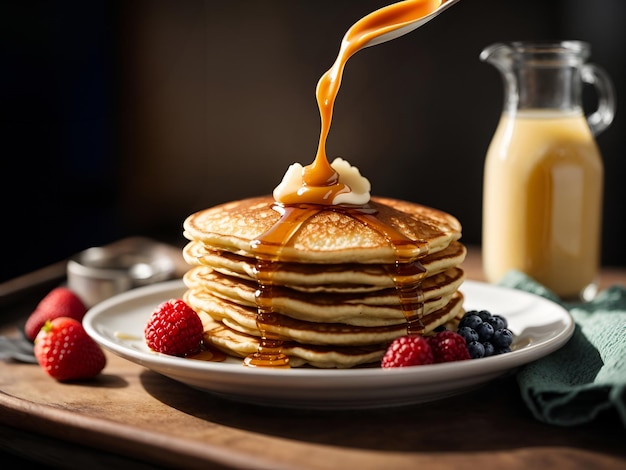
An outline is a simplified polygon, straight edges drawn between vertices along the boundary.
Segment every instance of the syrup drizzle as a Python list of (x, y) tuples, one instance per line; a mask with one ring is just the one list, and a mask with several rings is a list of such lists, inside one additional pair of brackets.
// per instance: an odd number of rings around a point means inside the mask
[(261, 335), (260, 345), (258, 350), (245, 358), (244, 364), (253, 367), (289, 367), (289, 357), (282, 352), (283, 339), (270, 331), (270, 326), (278, 324), (277, 315), (273, 308), (273, 278), (281, 259), (281, 253), (284, 247), (289, 245), (293, 238), (307, 221), (323, 210), (330, 210), (343, 213), (364, 224), (381, 234), (394, 250), (396, 262), (388, 266), (387, 270), (394, 283), (407, 324), (407, 334), (422, 334), (424, 327), (422, 320), (424, 309), (423, 295), (421, 284), (426, 274), (426, 270), (419, 261), (428, 251), (428, 243), (424, 241), (413, 241), (376, 217), (376, 210), (370, 207), (305, 205), (289, 206), (274, 204), (273, 209), (280, 213), (280, 218), (271, 228), (251, 243), (258, 259), (255, 270), (258, 286), (255, 296), (257, 307), (256, 323)]
[(344, 36), (339, 53), (332, 67), (320, 78), (315, 92), (321, 117), (321, 130), (316, 156), (312, 164), (304, 167), (302, 177), (304, 184), (290, 196), (294, 204), (284, 205), (276, 204), (272, 207), (280, 213), (280, 218), (267, 232), (251, 242), (251, 248), (257, 257), (256, 274), (258, 286), (255, 297), (257, 306), (257, 326), (262, 335), (258, 351), (245, 358), (244, 365), (255, 367), (289, 367), (289, 357), (282, 352), (282, 339), (268, 329), (278, 322), (272, 303), (272, 290), (274, 274), (280, 261), (283, 248), (291, 243), (293, 238), (304, 224), (322, 210), (341, 211), (383, 235), (395, 254), (395, 263), (387, 269), (396, 287), (406, 321), (408, 334), (418, 334), (423, 332), (423, 295), (421, 283), (426, 271), (418, 260), (428, 252), (428, 244), (423, 241), (410, 240), (392, 227), (380, 221), (370, 206), (361, 207), (332, 205), (335, 196), (351, 189), (339, 181), (339, 176), (329, 163), (325, 147), (331, 124), (334, 104), (337, 96), (346, 62), (355, 53), (367, 46), (369, 41), (406, 23), (423, 17), (431, 13), (441, 4), (441, 0), (405, 0), (380, 9), (366, 16), (353, 25)]
[(269, 327), (278, 323), (277, 316), (274, 311), (272, 301), (273, 295), (272, 291), (274, 274), (281, 258), (282, 249), (287, 246), (305, 222), (322, 210), (322, 206), (301, 205), (285, 206), (278, 204), (274, 204), (273, 209), (280, 214), (279, 220), (266, 232), (249, 244), (255, 252), (257, 257), (257, 263), (255, 267), (255, 274), (257, 281), (257, 289), (255, 293), (255, 299), (257, 306), (256, 324), (261, 334), (260, 344), (258, 350), (245, 358), (244, 364), (253, 367), (268, 367), (289, 368), (289, 357), (282, 352), (282, 338), (268, 330)]
[(388, 273), (393, 281), (400, 300), (401, 307), (407, 322), (407, 334), (421, 334), (425, 328), (422, 319), (424, 311), (424, 299), (421, 285), (426, 274), (426, 270), (419, 260), (428, 253), (429, 246), (427, 242), (422, 240), (414, 241), (405, 236), (389, 225), (383, 223), (371, 213), (355, 211), (351, 215), (385, 237), (388, 244), (395, 250), (395, 265), (386, 267)]

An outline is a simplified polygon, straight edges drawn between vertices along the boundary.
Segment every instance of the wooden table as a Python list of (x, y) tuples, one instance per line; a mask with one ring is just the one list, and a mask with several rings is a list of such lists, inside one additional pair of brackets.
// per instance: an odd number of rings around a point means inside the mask
[[(125, 468), (158, 468), (335, 469), (339, 468), (364, 469), (532, 468), (536, 466), (575, 469), (626, 469), (626, 430), (614, 415), (608, 414), (589, 425), (567, 428), (545, 425), (535, 420), (522, 402), (514, 375), (498, 379), (473, 392), (425, 404), (387, 409), (334, 411), (288, 410), (242, 404), (197, 391), (108, 353), (108, 364), (101, 376), (90, 384), (59, 384), (44, 374), (37, 365), (0, 361), (0, 449), (7, 451), (1, 458), (16, 454), (31, 460), (95, 469), (121, 465)], [(16, 321), (22, 320), (42, 294), (36, 294), (0, 316), (0, 334), (16, 334)], [(482, 280), (479, 252), (472, 248), (465, 264), (469, 279)], [(601, 281), (602, 288), (616, 282), (626, 284), (626, 269), (604, 270)]]

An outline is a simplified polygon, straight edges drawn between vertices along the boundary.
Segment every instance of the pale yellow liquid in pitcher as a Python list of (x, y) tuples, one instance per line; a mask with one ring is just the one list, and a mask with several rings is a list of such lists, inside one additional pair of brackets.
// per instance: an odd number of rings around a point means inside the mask
[(523, 271), (564, 299), (575, 298), (595, 283), (599, 263), (603, 182), (603, 167), (599, 151), (583, 114), (576, 112), (566, 113), (555, 111), (520, 111), (512, 118), (504, 112), (489, 148), (485, 162), (483, 213), (483, 259), (485, 274), (488, 281), (497, 283), (510, 268)]

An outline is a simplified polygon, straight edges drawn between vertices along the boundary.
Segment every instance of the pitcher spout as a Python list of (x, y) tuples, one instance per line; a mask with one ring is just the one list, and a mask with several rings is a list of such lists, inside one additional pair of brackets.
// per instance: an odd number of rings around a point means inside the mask
[(513, 48), (509, 44), (503, 43), (495, 43), (483, 49), (480, 55), (480, 60), (491, 64), (503, 72), (511, 69)]
[(503, 105), (505, 110), (513, 111), (517, 107), (519, 100), (517, 79), (514, 70), (514, 49), (513, 45), (506, 43), (495, 43), (484, 48), (479, 56), (481, 61), (488, 63), (494, 66), (501, 74), (505, 91), (505, 97)]

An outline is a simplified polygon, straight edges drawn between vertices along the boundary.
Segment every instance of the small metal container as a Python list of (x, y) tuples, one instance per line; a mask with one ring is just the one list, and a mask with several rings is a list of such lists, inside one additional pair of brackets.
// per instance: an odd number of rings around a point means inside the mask
[(79, 253), (68, 260), (67, 267), (67, 285), (72, 290), (82, 299), (86, 306), (90, 307), (103, 300), (136, 287), (142, 286), (171, 279), (180, 275), (181, 265), (184, 263), (180, 249), (142, 237), (133, 237), (102, 247), (93, 247)]

